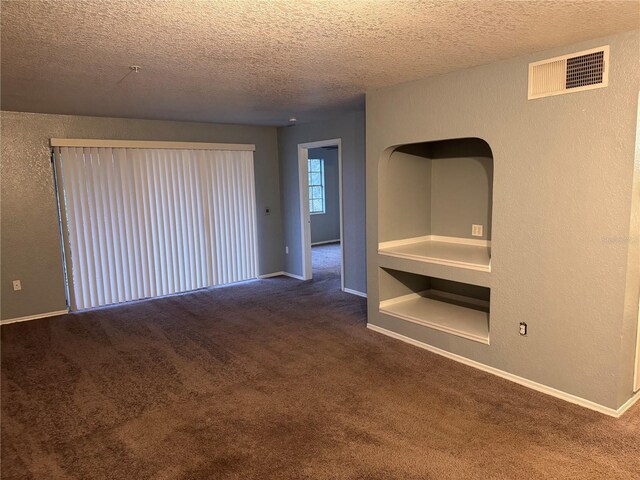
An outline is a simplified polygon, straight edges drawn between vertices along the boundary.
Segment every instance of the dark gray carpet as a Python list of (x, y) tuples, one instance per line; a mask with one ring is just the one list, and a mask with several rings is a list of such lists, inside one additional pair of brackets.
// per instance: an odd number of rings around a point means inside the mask
[(13, 479), (499, 479), (626, 479), (637, 478), (640, 466), (640, 404), (619, 421), (558, 400), (366, 330), (365, 300), (339, 291), (339, 275), (319, 268), (309, 283), (282, 277), (61, 317), (9, 325), (2, 328), (2, 479)]
[(340, 243), (333, 243), (329, 244), (312, 246), (312, 266), (313, 274), (320, 273), (326, 275), (331, 275), (339, 278), (341, 267), (341, 252)]

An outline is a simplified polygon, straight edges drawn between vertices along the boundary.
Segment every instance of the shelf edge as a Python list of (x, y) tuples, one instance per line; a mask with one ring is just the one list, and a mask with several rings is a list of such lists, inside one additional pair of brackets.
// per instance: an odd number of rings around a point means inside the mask
[(491, 265), (483, 265), (465, 262), (446, 260), (436, 257), (430, 257), (408, 254), (394, 253), (379, 249), (377, 254), (391, 257), (405, 259), (422, 262), (423, 263), (442, 265), (467, 269), (485, 272), (491, 272)]
[(394, 317), (402, 320), (407, 321), (436, 330), (442, 331), (456, 336), (480, 343), (488, 345), (490, 344), (490, 336), (489, 331), (486, 336), (487, 337), (478, 335), (470, 334), (461, 330), (444, 326), (440, 324), (431, 322), (408, 315), (396, 313), (380, 305), (379, 310), (380, 313)]
[(390, 241), (380, 242), (378, 244), (378, 250), (383, 249), (423, 242), (429, 241), (477, 246), (486, 247), (491, 247), (491, 240), (472, 239), (457, 237), (453, 237), (433, 235), (425, 235), (427, 236), (422, 236)]

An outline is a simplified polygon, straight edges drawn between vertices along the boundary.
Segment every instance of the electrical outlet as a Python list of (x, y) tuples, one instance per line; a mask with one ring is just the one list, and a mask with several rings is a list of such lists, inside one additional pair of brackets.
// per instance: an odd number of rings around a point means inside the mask
[(472, 236), (477, 236), (482, 237), (483, 235), (483, 225), (472, 224)]
[(270, 215), (271, 211), (270, 213), (270, 207), (266, 207), (265, 210), (265, 215)]
[(289, 247), (287, 246), (285, 246), (285, 254), (289, 254)]
[(13, 290), (15, 291), (19, 291), (22, 289), (21, 285), (21, 281), (19, 280), (14, 280), (13, 283)]
[(526, 336), (527, 334), (527, 324), (524, 322), (520, 322), (519, 327), (519, 334), (523, 336)]

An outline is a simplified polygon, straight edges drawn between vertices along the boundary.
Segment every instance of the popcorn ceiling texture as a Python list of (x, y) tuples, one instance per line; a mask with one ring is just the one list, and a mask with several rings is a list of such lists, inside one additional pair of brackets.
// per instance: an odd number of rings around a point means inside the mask
[[(638, 1), (535, 1), (512, 2), (484, 1), (309, 1), (275, 0), (267, 2), (218, 0), (116, 1), (2, 0), (2, 108), (6, 110), (87, 115), (281, 125), (293, 114), (301, 121), (316, 120), (332, 112), (361, 108), (366, 91), (639, 27)], [(139, 74), (129, 73), (130, 64), (143, 66)]]

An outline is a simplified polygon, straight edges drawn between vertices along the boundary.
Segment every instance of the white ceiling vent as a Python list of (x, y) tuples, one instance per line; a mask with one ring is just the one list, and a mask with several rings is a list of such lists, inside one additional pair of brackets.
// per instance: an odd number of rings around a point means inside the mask
[(529, 64), (528, 99), (532, 99), (605, 87), (608, 85), (609, 45), (601, 47), (544, 60)]

